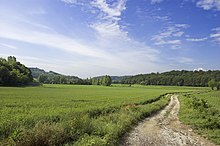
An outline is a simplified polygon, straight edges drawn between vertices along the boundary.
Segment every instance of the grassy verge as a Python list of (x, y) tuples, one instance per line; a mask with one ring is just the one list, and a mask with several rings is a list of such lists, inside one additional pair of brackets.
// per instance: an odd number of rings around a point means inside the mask
[(179, 99), (180, 99), (181, 106), (180, 111), (180, 120), (186, 124), (191, 125), (194, 130), (198, 133), (204, 137), (206, 137), (210, 140), (217, 144), (220, 144), (220, 106), (219, 108), (220, 100), (220, 92), (214, 91), (212, 92), (207, 92), (181, 95)]

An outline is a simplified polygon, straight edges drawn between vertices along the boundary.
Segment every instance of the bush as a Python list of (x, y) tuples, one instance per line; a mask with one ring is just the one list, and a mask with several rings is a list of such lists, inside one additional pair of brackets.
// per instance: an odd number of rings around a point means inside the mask
[(107, 144), (106, 140), (103, 138), (103, 139), (97, 136), (91, 135), (93, 136), (90, 136), (86, 134), (85, 136), (80, 139), (82, 140), (76, 141), (78, 142), (73, 145), (78, 146), (106, 146)]
[(33, 129), (29, 130), (25, 130), (19, 135), (22, 137), (15, 139), (15, 141), (17, 146), (50, 146), (59, 144), (64, 142), (66, 135), (65, 137), (65, 132), (63, 127), (61, 124), (55, 123), (46, 123), (38, 122)]

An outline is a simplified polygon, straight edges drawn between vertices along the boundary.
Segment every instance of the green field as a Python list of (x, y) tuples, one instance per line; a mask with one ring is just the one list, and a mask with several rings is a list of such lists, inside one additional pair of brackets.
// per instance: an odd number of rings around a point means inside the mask
[(23, 146), (28, 145), (79, 145), (117, 145), (122, 135), (130, 129), (133, 124), (165, 106), (168, 102), (170, 96), (159, 96), (166, 93), (178, 92), (201, 91), (208, 90), (208, 88), (178, 87), (166, 86), (143, 86), (133, 85), (132, 87), (115, 85), (111, 87), (97, 86), (56, 85), (44, 85), (40, 87), (28, 87), (24, 88), (8, 87), (0, 87), (0, 145), (19, 145)]
[(180, 120), (185, 123), (189, 125), (200, 134), (205, 137), (206, 137), (212, 141), (217, 144), (220, 144), (220, 105), (219, 107), (220, 101), (220, 91), (212, 91), (208, 92), (189, 94), (182, 95), (180, 99), (181, 104), (180, 113)]

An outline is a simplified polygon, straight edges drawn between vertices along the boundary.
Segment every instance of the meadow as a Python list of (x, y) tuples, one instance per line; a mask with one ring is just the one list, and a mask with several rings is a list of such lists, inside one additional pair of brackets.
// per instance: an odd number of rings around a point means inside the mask
[(131, 87), (127, 86), (114, 85), (110, 87), (98, 86), (57, 85), (45, 85), (38, 87), (0, 87), (0, 145), (36, 146), (40, 145), (44, 146), (55, 145), (109, 145), (118, 145), (119, 142), (122, 135), (129, 131), (134, 124), (146, 117), (166, 106), (169, 100), (170, 94), (166, 93), (181, 92), (197, 92), (207, 90), (209, 88), (182, 87), (162, 86), (148, 86), (132, 85)]
[(187, 94), (181, 95), (179, 99), (181, 104), (180, 109), (180, 120), (184, 123), (191, 126), (196, 132), (212, 141), (217, 144), (220, 144), (220, 105), (219, 107), (220, 101), (220, 91), (210, 91), (206, 92), (202, 92)]

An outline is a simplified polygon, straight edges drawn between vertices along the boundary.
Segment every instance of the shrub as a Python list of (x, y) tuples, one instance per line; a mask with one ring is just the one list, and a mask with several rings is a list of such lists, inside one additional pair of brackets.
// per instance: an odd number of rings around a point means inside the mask
[(65, 134), (64, 129), (62, 125), (57, 123), (46, 123), (38, 122), (33, 129), (29, 130), (24, 130), (21, 135), (21, 139), (20, 137), (18, 141), (15, 141), (17, 146), (49, 146), (56, 145), (62, 143), (65, 139)]

